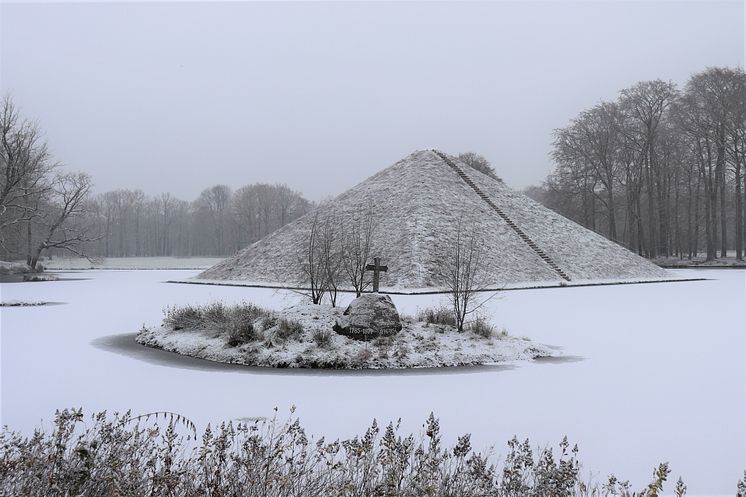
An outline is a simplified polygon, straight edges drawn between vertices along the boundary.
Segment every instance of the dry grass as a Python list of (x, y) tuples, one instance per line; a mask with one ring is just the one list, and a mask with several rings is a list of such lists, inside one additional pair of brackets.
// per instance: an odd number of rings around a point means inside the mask
[(426, 308), (418, 310), (417, 316), (416, 317), (418, 321), (430, 324), (446, 325), (454, 328), (457, 326), (455, 314), (453, 310), (445, 307), (440, 307), (438, 308)]
[[(192, 422), (174, 413), (152, 413), (144, 415), (98, 413), (86, 421), (81, 410), (57, 411), (52, 433), (38, 431), (29, 437), (4, 429), (0, 437), (0, 495), (37, 497), (150, 496), (198, 497), (204, 496), (291, 497), (328, 495), (357, 497), (392, 496), (475, 497), (606, 497), (659, 496), (671, 471), (666, 463), (656, 467), (650, 484), (639, 492), (632, 492), (630, 485), (611, 475), (604, 484), (588, 484), (581, 481), (578, 450), (564, 438), (557, 448), (533, 449), (529, 441), (509, 440), (506, 451), (497, 457), (473, 450), (468, 433), (451, 446), (442, 445), (438, 418), (429, 416), (420, 435), (399, 433), (398, 425), (389, 424), (383, 430), (374, 422), (363, 434), (344, 440), (311, 439), (293, 414), (284, 424), (275, 420), (242, 423), (225, 422), (205, 429), (199, 438)], [(672, 490), (683, 497), (687, 488), (680, 479)], [(739, 497), (746, 491), (746, 476), (738, 485)]]
[(216, 302), (203, 305), (186, 305), (178, 307), (169, 307), (164, 312), (163, 327), (174, 331), (183, 330), (208, 331), (225, 337), (228, 345), (232, 347), (236, 347), (247, 343), (263, 341), (270, 344), (275, 340), (288, 340), (297, 339), (303, 331), (302, 326), (299, 322), (278, 317), (272, 312), (250, 303), (244, 303), (228, 306), (220, 302)]

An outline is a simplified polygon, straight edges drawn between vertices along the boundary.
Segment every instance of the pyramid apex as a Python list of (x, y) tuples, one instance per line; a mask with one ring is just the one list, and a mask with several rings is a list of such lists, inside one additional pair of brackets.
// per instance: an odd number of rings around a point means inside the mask
[(407, 157), (410, 161), (423, 160), (430, 160), (434, 158), (439, 158), (436, 152), (437, 148), (428, 148), (426, 149), (419, 149), (414, 151)]

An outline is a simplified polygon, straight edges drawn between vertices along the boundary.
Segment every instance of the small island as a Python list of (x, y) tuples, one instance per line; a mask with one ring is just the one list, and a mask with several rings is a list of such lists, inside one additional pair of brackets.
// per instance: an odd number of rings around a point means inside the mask
[(163, 324), (155, 327), (143, 327), (135, 339), (140, 344), (193, 357), (224, 363), (281, 368), (354, 369), (389, 369), (495, 365), (517, 360), (528, 360), (559, 355), (557, 351), (524, 338), (511, 337), (505, 330), (497, 332), (482, 318), (475, 319), (464, 331), (459, 332), (450, 312), (444, 309), (422, 309), (416, 317), (399, 316), (390, 298), (386, 295), (364, 294), (345, 308), (302, 303), (277, 312), (246, 303), (230, 306), (218, 302), (200, 306), (188, 306), (166, 309)]

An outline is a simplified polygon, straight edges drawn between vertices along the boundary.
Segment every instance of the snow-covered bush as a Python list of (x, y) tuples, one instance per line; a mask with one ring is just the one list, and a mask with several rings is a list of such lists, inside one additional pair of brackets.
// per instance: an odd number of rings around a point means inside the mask
[(494, 334), (494, 327), (482, 316), (478, 316), (470, 323), (469, 328), (472, 332), (484, 338), (491, 338)]
[[(409, 319), (402, 320), (402, 330), (394, 335), (373, 338), (369, 341), (354, 339), (334, 332), (334, 326), (343, 315), (342, 309), (327, 305), (299, 304), (280, 310), (269, 311), (249, 303), (226, 305), (217, 303), (198, 306), (191, 305), (166, 309), (162, 326), (144, 327), (135, 338), (139, 344), (214, 361), (252, 366), (295, 368), (373, 369), (464, 366), (495, 364), (516, 360), (528, 360), (559, 355), (555, 350), (524, 338), (507, 337), (503, 340), (485, 340), (476, 333), (486, 336), (491, 326), (483, 322), (475, 332), (459, 332), (454, 326), (435, 324)], [(433, 322), (450, 313), (429, 311), (422, 316), (431, 316)]]
[(746, 497), (746, 471), (744, 471), (744, 475), (743, 479), (738, 482), (737, 487), (737, 497)]
[[(225, 422), (207, 427), (200, 435), (190, 421), (174, 413), (153, 413), (146, 415), (97, 413), (87, 422), (81, 410), (57, 411), (51, 434), (40, 429), (29, 437), (4, 428), (0, 436), (0, 495), (38, 497), (125, 495), (162, 495), (187, 497), (227, 495), (287, 497), (320, 495), (413, 497), (417, 496), (524, 497), (627, 497), (660, 495), (670, 470), (665, 463), (655, 468), (652, 482), (638, 494), (631, 491), (629, 483), (610, 476), (604, 484), (582, 482), (577, 448), (563, 438), (558, 451), (551, 448), (534, 450), (529, 441), (509, 440), (507, 450), (494, 456), (473, 450), (469, 434), (459, 437), (453, 447), (442, 444), (438, 418), (431, 414), (420, 434), (401, 434), (398, 424), (389, 424), (382, 430), (374, 420), (365, 433), (346, 440), (330, 440), (308, 436), (293, 412), (284, 424), (275, 419), (245, 423)], [(673, 491), (681, 497), (687, 490), (682, 480)], [(738, 497), (743, 497), (746, 482), (738, 483)]]
[(456, 319), (453, 311), (454, 310), (442, 307), (437, 308), (428, 308), (420, 309), (417, 314), (417, 320), (425, 323), (432, 324), (446, 325), (452, 327), (457, 327)]
[(360, 365), (364, 364), (370, 360), (373, 356), (373, 352), (370, 347), (365, 346), (357, 351), (357, 352), (352, 359), (352, 365)]
[(277, 330), (276, 332), (277, 336), (284, 340), (293, 339), (297, 339), (303, 331), (303, 327), (301, 323), (297, 321), (289, 319), (284, 318), (280, 318), (277, 325)]
[(255, 339), (254, 327), (252, 321), (231, 320), (227, 323), (228, 329), (227, 333), (228, 337), (227, 342), (229, 346), (234, 347), (247, 343)]
[(277, 315), (273, 313), (269, 313), (262, 321), (262, 330), (265, 331), (276, 326), (278, 321), (278, 319)]
[(169, 307), (164, 310), (164, 316), (163, 325), (172, 330), (193, 329), (199, 327), (202, 323), (202, 314), (201, 310), (198, 306), (188, 305), (180, 307)]
[(207, 324), (217, 325), (221, 325), (227, 322), (229, 313), (225, 305), (221, 302), (213, 302), (202, 307), (201, 313), (203, 322)]
[(313, 340), (319, 348), (327, 348), (331, 346), (332, 342), (332, 331), (321, 329), (320, 328), (314, 330), (312, 334)]
[(258, 338), (255, 329), (256, 321), (261, 318), (266, 325), (266, 319), (272, 314), (268, 311), (250, 303), (243, 303), (232, 306), (227, 306), (219, 301), (200, 306), (194, 305), (187, 305), (179, 307), (170, 307), (165, 310), (163, 324), (167, 328), (175, 331), (182, 330), (205, 330), (214, 332), (220, 335), (225, 335), (229, 346), (233, 347), (244, 344)]

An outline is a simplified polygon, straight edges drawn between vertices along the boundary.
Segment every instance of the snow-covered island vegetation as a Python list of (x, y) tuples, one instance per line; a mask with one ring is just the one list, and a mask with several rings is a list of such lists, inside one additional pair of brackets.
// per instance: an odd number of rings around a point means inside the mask
[(248, 303), (228, 306), (218, 302), (202, 306), (187, 306), (166, 309), (163, 324), (155, 327), (143, 327), (136, 339), (140, 344), (189, 356), (225, 363), (284, 368), (370, 369), (440, 367), (478, 365), (493, 365), (510, 361), (556, 356), (558, 351), (524, 338), (511, 337), (505, 330), (497, 332), (484, 319), (476, 319), (468, 329), (458, 333), (452, 314), (446, 310), (424, 309), (415, 317), (401, 317), (402, 330), (395, 335), (378, 337), (368, 341), (352, 339), (333, 331), (335, 324), (342, 316), (344, 309), (328, 305), (298, 304), (280, 312), (273, 312)]

